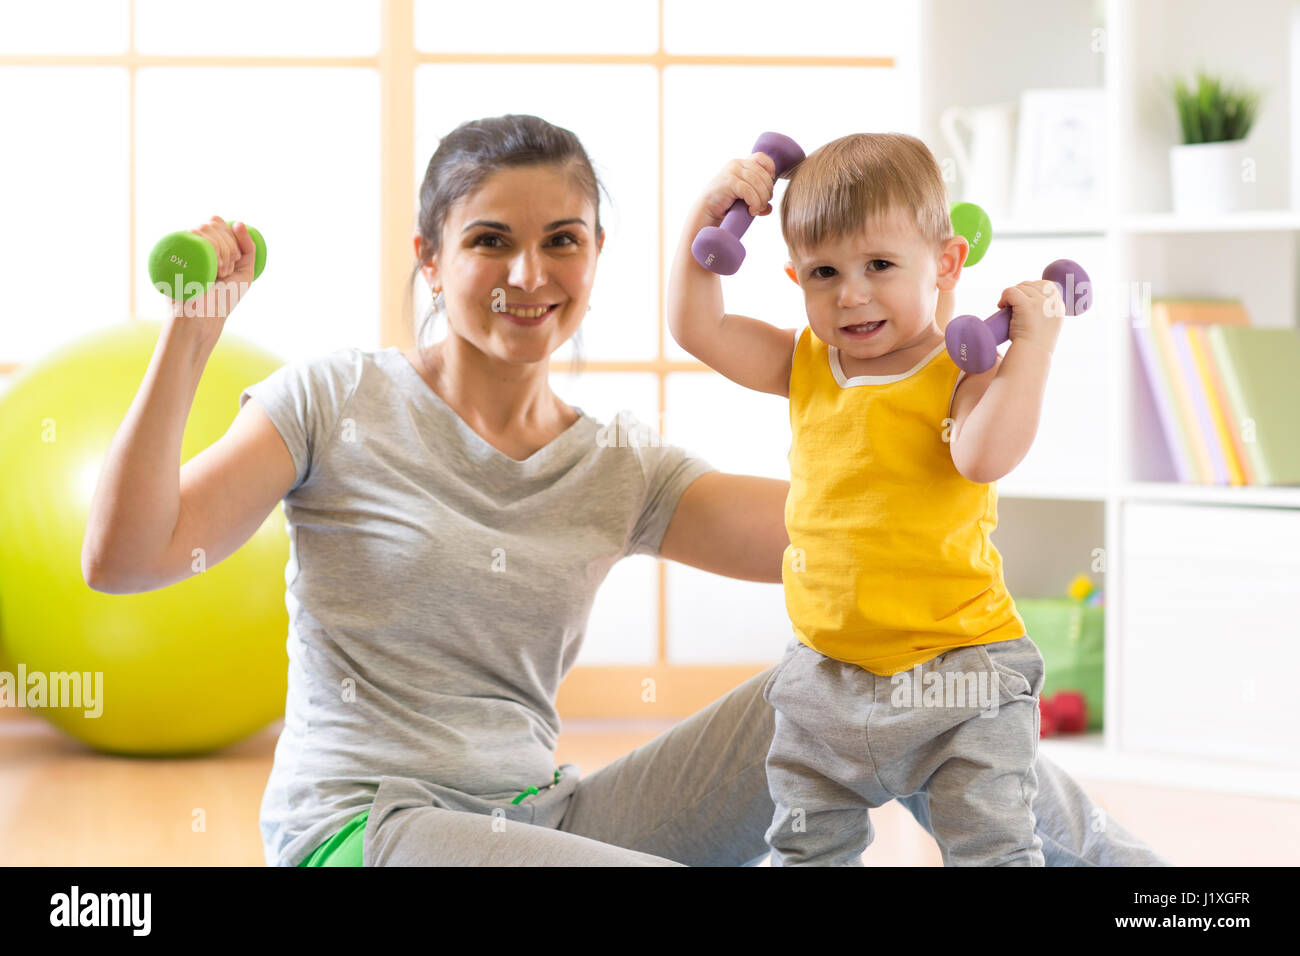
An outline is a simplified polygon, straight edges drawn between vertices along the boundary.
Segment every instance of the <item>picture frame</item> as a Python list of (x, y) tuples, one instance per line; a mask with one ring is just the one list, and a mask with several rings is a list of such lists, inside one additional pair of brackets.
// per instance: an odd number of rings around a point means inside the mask
[(1012, 215), (1016, 221), (1038, 223), (1081, 218), (1098, 221), (1107, 202), (1105, 90), (1101, 88), (1029, 89), (1021, 93), (1016, 158), (1012, 194)]

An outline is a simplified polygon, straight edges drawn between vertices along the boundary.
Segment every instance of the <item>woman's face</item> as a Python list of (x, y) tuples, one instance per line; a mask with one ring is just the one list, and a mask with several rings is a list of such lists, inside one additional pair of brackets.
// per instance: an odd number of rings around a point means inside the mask
[(541, 363), (574, 334), (586, 314), (597, 261), (603, 239), (595, 234), (595, 209), (589, 197), (557, 166), (544, 165), (509, 168), (489, 176), (479, 188), (452, 206), (444, 224), (441, 250), (423, 270), (434, 288), (442, 288), (450, 329), (487, 355), (511, 364)]

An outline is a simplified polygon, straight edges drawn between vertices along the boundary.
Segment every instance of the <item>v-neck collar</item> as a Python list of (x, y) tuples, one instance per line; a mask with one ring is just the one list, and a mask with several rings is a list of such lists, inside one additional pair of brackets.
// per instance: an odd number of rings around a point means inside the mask
[(411, 363), (400, 347), (392, 346), (379, 353), (386, 355), (397, 368), (397, 373), (406, 379), (419, 399), (429, 401), (450, 421), (476, 460), (487, 460), (525, 475), (537, 472), (578, 444), (591, 438), (596, 426), (595, 421), (579, 406), (572, 406), (580, 417), (564, 431), (524, 460), (514, 459), (494, 446), (468, 424), (423, 378)]

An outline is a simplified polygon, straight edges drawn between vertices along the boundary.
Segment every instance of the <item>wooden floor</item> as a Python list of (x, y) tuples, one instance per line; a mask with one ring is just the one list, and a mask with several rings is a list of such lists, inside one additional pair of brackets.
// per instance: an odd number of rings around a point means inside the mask
[[(257, 825), (258, 809), (271, 764), (278, 724), (214, 757), (164, 760), (108, 757), (96, 753), (35, 717), (0, 718), (0, 865), (263, 865), (263, 853)], [(1092, 798), (1114, 818), (1178, 865), (1294, 865), (1300, 861), (1300, 802), (1273, 800), (1083, 780)], [(587, 774), (655, 736), (664, 726), (639, 723), (568, 723), (558, 745), (557, 763), (574, 762)], [(869, 866), (942, 865), (935, 844), (902, 807), (892, 803), (872, 813), (877, 837), (863, 859)]]

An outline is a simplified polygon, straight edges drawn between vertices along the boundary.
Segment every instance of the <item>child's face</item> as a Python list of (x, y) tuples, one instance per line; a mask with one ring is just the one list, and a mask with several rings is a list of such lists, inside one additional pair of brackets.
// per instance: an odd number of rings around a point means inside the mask
[[(951, 289), (956, 284), (967, 249), (966, 240), (956, 236), (938, 250), (920, 235), (911, 215), (894, 208), (881, 220), (872, 221), (860, 234), (830, 240), (792, 260), (799, 285), (803, 289), (810, 328), (820, 339), (854, 358), (872, 359), (916, 345), (928, 345), (942, 334), (934, 318), (939, 291)], [(884, 323), (870, 332), (855, 327), (876, 322)]]

